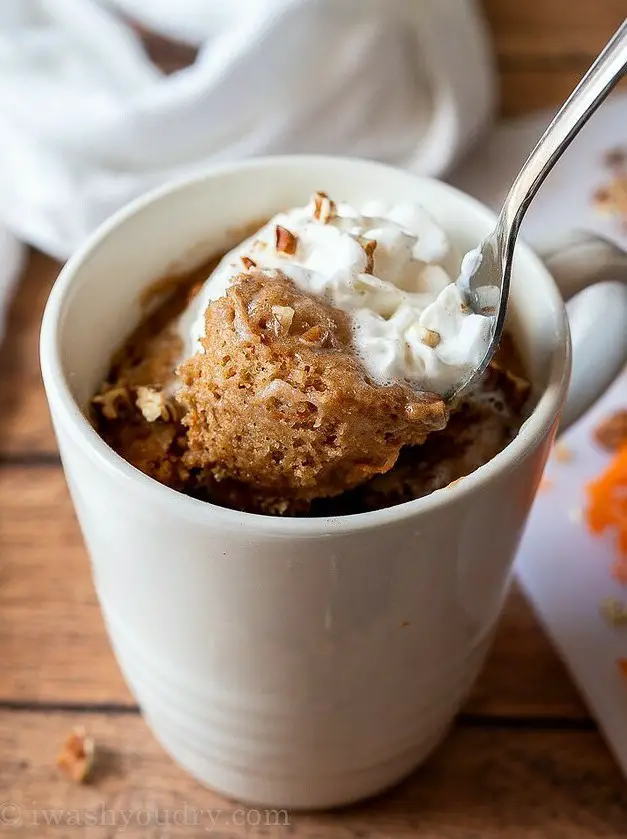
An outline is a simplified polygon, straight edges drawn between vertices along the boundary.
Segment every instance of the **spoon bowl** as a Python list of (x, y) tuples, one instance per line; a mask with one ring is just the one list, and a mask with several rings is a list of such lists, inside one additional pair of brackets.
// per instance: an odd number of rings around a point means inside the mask
[(500, 342), (506, 317), (512, 266), (516, 240), (524, 214), (550, 171), (588, 120), (627, 71), (627, 20), (625, 20), (561, 108), (527, 159), (509, 191), (501, 210), (494, 231), (473, 251), (466, 255), (457, 284), (463, 295), (466, 304), (474, 314), (492, 318), (485, 355), (478, 365), (465, 373), (444, 396), (449, 403), (455, 403), (471, 388), (488, 366)]

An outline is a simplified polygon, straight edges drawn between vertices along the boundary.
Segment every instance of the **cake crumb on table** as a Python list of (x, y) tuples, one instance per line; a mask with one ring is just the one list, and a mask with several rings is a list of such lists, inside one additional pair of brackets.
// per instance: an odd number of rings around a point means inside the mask
[(68, 736), (61, 751), (56, 760), (57, 766), (62, 770), (74, 781), (81, 784), (88, 782), (93, 772), (95, 757), (95, 743), (94, 738), (88, 735), (84, 727), (75, 727)]

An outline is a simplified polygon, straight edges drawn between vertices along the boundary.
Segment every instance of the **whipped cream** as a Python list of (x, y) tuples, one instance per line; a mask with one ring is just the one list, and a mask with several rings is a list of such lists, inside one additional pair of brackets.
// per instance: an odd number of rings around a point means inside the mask
[[(478, 366), (485, 356), (490, 336), (490, 318), (472, 313), (465, 305), (462, 288), (453, 281), (445, 266), (451, 262), (451, 246), (444, 231), (420, 205), (371, 202), (357, 210), (346, 204), (335, 205), (325, 195), (317, 194), (308, 206), (279, 214), (224, 256), (178, 322), (186, 357), (203, 350), (199, 340), (205, 332), (204, 313), (210, 302), (224, 295), (232, 279), (252, 263), (261, 270), (280, 269), (303, 291), (323, 297), (327, 302), (351, 315), (355, 349), (368, 374), (381, 384), (404, 380), (418, 389), (444, 394), (463, 376)], [(477, 256), (469, 256), (463, 267), (470, 271)]]

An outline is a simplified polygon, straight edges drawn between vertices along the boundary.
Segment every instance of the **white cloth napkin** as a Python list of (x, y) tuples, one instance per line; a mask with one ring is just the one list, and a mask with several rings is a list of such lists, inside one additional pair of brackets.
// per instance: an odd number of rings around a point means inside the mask
[[(0, 7), (0, 215), (17, 234), (59, 257), (66, 257), (105, 216), (132, 197), (172, 177), (217, 162), (255, 154), (315, 151), (366, 156), (417, 167), (422, 172), (441, 173), (485, 124), (492, 102), (491, 69), (481, 22), (471, 0), (176, 0), (109, 0), (109, 7), (96, 0), (2, 0)], [(201, 44), (195, 65), (166, 78), (148, 61), (133, 31), (109, 10), (114, 5), (161, 32)]]
[[(475, 0), (150, 0), (0, 0), (0, 220), (20, 238), (64, 260), (105, 217), (132, 198), (172, 178), (204, 169), (208, 164), (254, 155), (293, 152), (321, 152), (369, 157), (408, 166), (427, 174), (441, 174), (460, 156), (489, 120), (493, 101), (493, 77), (489, 48)], [(192, 66), (166, 77), (149, 61), (128, 17), (158, 33), (200, 47)]]

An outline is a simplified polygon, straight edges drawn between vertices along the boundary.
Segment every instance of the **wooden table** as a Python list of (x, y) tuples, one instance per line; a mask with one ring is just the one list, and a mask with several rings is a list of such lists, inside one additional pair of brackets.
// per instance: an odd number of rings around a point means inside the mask
[[(6, 338), (0, 352), (1, 407), (0, 432), (0, 832), (23, 837), (113, 837), (118, 830), (128, 837), (202, 836), (211, 831), (219, 837), (300, 835), (304, 839), (355, 837), (418, 837), (445, 839), (624, 837), (627, 833), (626, 785), (561, 663), (519, 591), (512, 591), (489, 662), (449, 741), (424, 769), (379, 800), (334, 814), (288, 816), (288, 826), (276, 815), (244, 810), (207, 791), (179, 770), (154, 742), (124, 684), (108, 646), (89, 575), (87, 559), (65, 486), (39, 378), (37, 339), (42, 308), (59, 266), (40, 254), (32, 255), (11, 310)], [(625, 11), (624, 0), (522, 2), (488, 0), (485, 4), (495, 31), (504, 88), (504, 110), (511, 112), (552, 103), (565, 93)], [(101, 760), (92, 785), (80, 787), (64, 779), (55, 767), (55, 756), (70, 727), (85, 724), (99, 743)]]

